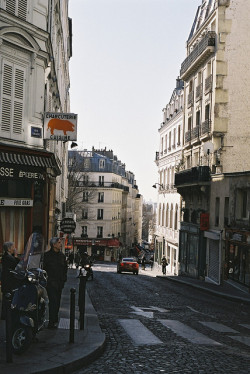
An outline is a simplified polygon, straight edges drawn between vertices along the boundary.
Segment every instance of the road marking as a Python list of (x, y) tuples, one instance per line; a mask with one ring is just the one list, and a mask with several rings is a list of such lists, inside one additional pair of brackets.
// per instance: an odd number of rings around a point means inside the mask
[(152, 309), (162, 313), (169, 312), (169, 310), (157, 307), (151, 306), (149, 306), (151, 307), (146, 309)]
[(250, 337), (246, 336), (228, 336), (231, 338), (240, 342), (241, 343), (246, 344), (244, 345), (250, 346)]
[(221, 344), (209, 338), (195, 330), (184, 324), (176, 320), (167, 320), (163, 319), (165, 320), (159, 320), (162, 324), (173, 331), (173, 332), (179, 336), (188, 340), (194, 344), (207, 345), (214, 345), (221, 346)]
[(133, 341), (135, 345), (152, 345), (163, 344), (163, 342), (159, 339), (149, 330), (138, 320), (134, 319), (119, 319), (118, 321)]
[(239, 325), (244, 327), (248, 329), (250, 329), (250, 324), (239, 324)]
[(233, 333), (237, 333), (239, 332), (235, 330), (222, 324), (214, 322), (206, 322), (200, 321), (198, 322), (205, 326), (218, 332)]
[(153, 312), (149, 312), (145, 311), (141, 308), (133, 306), (130, 307), (135, 310), (133, 311), (135, 312), (129, 312), (131, 313), (142, 316), (148, 318), (152, 318), (154, 317), (154, 313)]

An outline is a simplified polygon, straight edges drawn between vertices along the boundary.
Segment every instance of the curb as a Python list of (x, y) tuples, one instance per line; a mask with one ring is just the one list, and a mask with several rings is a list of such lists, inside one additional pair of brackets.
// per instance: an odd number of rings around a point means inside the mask
[(156, 277), (159, 278), (166, 279), (166, 280), (174, 282), (183, 284), (190, 287), (195, 288), (199, 290), (213, 295), (219, 297), (232, 301), (239, 302), (250, 305), (250, 300), (243, 297), (228, 295), (222, 292), (211, 290), (201, 286), (194, 284), (189, 283), (181, 280), (170, 278), (172, 277), (166, 277), (157, 275)]

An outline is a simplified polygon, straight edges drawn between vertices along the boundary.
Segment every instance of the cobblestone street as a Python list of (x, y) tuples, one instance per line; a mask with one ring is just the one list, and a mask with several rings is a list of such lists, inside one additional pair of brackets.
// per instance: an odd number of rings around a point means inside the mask
[(144, 273), (141, 269), (138, 277), (131, 274), (117, 274), (115, 264), (95, 264), (94, 269), (94, 281), (89, 281), (87, 285), (88, 292), (98, 315), (101, 327), (107, 338), (106, 350), (100, 358), (77, 373), (98, 373), (102, 374), (121, 373), (227, 373), (248, 373), (250, 365), (250, 320), (249, 307), (213, 296), (161, 279), (153, 277), (149, 267)]

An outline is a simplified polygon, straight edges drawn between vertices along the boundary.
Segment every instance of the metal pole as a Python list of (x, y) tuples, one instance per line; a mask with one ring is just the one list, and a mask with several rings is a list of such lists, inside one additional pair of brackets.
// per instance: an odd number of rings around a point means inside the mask
[(12, 332), (11, 313), (11, 295), (9, 292), (6, 296), (5, 294), (6, 310), (6, 361), (7, 363), (11, 363), (13, 362), (12, 359)]
[(83, 330), (84, 330), (84, 326), (85, 308), (85, 301), (86, 283), (87, 279), (86, 275), (83, 275), (80, 269), (80, 273), (79, 278), (80, 279), (79, 286), (79, 297), (78, 301), (80, 316), (80, 329)]
[(76, 290), (75, 288), (71, 288), (70, 291), (71, 295), (70, 293), (70, 330), (69, 341), (70, 343), (74, 343), (74, 332), (75, 314), (75, 298)]

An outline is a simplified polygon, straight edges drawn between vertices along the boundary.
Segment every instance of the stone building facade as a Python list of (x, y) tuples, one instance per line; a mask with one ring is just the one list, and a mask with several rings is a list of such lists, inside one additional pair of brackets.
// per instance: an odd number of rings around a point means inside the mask
[(175, 172), (182, 167), (182, 150), (183, 128), (183, 114), (184, 96), (183, 81), (177, 79), (175, 88), (169, 102), (163, 110), (163, 121), (159, 130), (160, 140), (160, 147), (156, 159), (156, 164), (158, 168), (159, 182), (154, 186), (158, 185), (158, 196), (156, 220), (155, 241), (155, 259), (160, 265), (163, 254), (165, 255), (168, 263), (167, 272), (173, 274), (178, 274), (179, 242), (179, 227), (181, 212), (181, 198), (175, 187)]
[(136, 184), (134, 173), (126, 170), (125, 165), (114, 155), (112, 150), (101, 149), (100, 151), (93, 148), (91, 151), (69, 151), (69, 168), (71, 179), (69, 182), (69, 198), (72, 197), (71, 203), (68, 202), (68, 211), (73, 211), (76, 215), (76, 228), (74, 236), (74, 250), (87, 251), (92, 254), (105, 261), (117, 260), (121, 256), (130, 255), (131, 248), (136, 244), (141, 244), (142, 226), (142, 197)]
[(250, 51), (247, 32), (249, 26), (250, 6), (249, 1), (223, 0), (203, 0), (198, 9), (187, 43), (187, 57), (182, 64), (180, 74), (185, 83), (184, 129), (184, 160), (185, 170), (176, 175), (175, 184), (184, 201), (184, 218), (181, 224), (180, 241), (180, 250), (181, 272), (196, 277), (202, 277), (219, 285), (224, 278), (231, 278), (248, 286), (250, 285), (249, 218), (250, 191), (249, 186), (250, 162), (246, 156), (250, 145), (249, 112), (246, 100), (250, 77), (248, 66)]
[(0, 209), (0, 247), (4, 241), (13, 240), (21, 253), (29, 236), (35, 229), (41, 231), (47, 240), (58, 232), (55, 212), (61, 213), (67, 197), (67, 144), (44, 141), (43, 134), (43, 117), (45, 111), (69, 111), (69, 76), (68, 65), (72, 52), (72, 46), (71, 21), (68, 17), (68, 0), (29, 0), (25, 1), (11, 0), (0, 0), (0, 110), (0, 198), (2, 202)]

